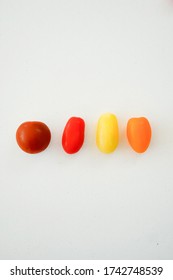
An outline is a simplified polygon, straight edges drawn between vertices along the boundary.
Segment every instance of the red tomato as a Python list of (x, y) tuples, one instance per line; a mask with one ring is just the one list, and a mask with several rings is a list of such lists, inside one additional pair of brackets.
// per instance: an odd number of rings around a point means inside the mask
[(46, 124), (37, 121), (34, 121), (30, 122), (25, 122), (20, 125), (17, 130), (16, 135), (16, 139), (19, 146), (22, 150), (28, 153), (33, 154), (38, 153), (46, 149), (50, 142), (51, 136), (50, 130), (49, 129)]
[(63, 135), (62, 138), (62, 144), (63, 148), (68, 154), (72, 154), (78, 152), (81, 148), (83, 144), (84, 140), (84, 136), (85, 124), (84, 120), (78, 117), (71, 117), (68, 121), (64, 129)]

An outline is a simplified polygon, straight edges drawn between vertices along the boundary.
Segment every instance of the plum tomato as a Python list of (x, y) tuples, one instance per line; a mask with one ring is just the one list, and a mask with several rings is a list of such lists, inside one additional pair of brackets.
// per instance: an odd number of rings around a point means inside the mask
[(144, 153), (147, 149), (149, 146), (151, 139), (152, 132), (150, 124), (148, 120), (144, 117), (130, 118), (127, 124), (127, 138), (130, 145), (136, 153)]
[(68, 121), (64, 129), (62, 137), (62, 146), (66, 153), (71, 154), (77, 153), (81, 148), (83, 144), (84, 140), (85, 123), (83, 119), (78, 117), (71, 117)]

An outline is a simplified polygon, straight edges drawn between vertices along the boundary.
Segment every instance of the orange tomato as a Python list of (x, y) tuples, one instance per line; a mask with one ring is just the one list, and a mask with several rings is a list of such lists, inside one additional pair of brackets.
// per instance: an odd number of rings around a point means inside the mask
[(151, 127), (149, 121), (144, 117), (141, 117), (137, 118), (130, 118), (127, 124), (127, 135), (128, 141), (130, 145), (133, 149), (135, 151), (138, 153), (142, 153), (146, 151), (150, 143), (152, 131), (151, 133)]

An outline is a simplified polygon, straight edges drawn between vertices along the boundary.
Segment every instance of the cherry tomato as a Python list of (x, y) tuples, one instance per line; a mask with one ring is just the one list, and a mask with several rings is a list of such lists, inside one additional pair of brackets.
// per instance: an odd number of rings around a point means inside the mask
[(16, 139), (19, 146), (22, 150), (28, 153), (33, 154), (38, 153), (46, 149), (50, 142), (51, 138), (51, 133), (47, 125), (41, 122), (35, 121), (31, 121), (29, 122), (25, 122), (20, 125), (17, 130), (16, 135)]
[(84, 136), (85, 124), (84, 120), (78, 117), (71, 117), (68, 121), (64, 129), (64, 131), (62, 137), (62, 146), (66, 153), (71, 154), (78, 152), (81, 148), (83, 144), (84, 140)]
[(146, 151), (150, 143), (151, 137), (151, 129), (149, 121), (144, 117), (141, 117), (137, 118), (132, 118), (128, 121), (127, 126), (127, 136), (129, 143), (133, 149), (135, 151), (138, 153), (142, 153)]

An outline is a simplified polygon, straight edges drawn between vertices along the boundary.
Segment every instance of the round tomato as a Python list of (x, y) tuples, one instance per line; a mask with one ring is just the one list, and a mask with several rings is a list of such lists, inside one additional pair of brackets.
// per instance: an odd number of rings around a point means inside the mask
[(33, 154), (38, 153), (46, 149), (50, 142), (51, 138), (51, 133), (47, 125), (41, 122), (35, 121), (31, 121), (29, 122), (25, 122), (20, 125), (17, 130), (16, 135), (16, 139), (19, 146), (22, 150), (28, 153)]

